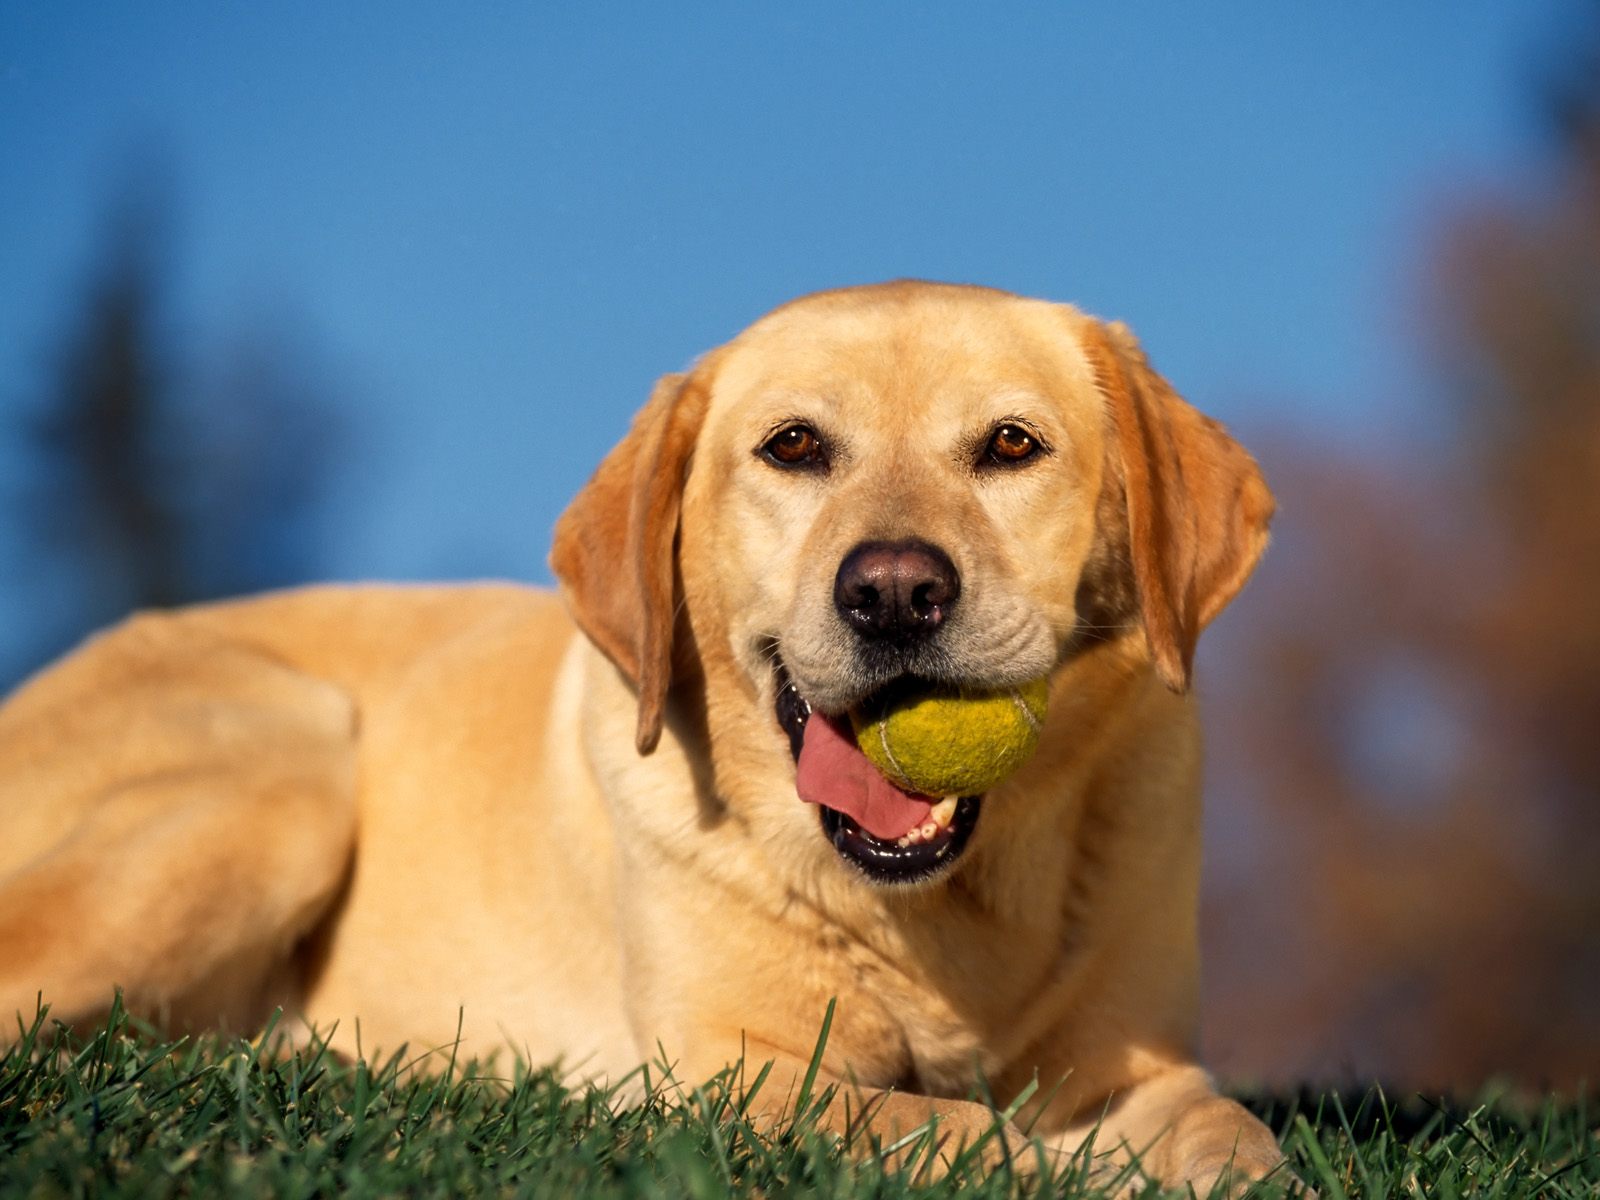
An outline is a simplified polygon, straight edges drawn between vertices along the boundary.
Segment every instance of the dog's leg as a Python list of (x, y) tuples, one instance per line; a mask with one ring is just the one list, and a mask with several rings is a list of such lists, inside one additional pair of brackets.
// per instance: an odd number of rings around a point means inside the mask
[(120, 986), (132, 1011), (174, 1025), (227, 1023), (243, 1031), (291, 996), (272, 992), (285, 983), (292, 950), (335, 896), (350, 862), (354, 825), (355, 741), (352, 705), (342, 692), (252, 651), (201, 633), (180, 617), (139, 617), (93, 642), (27, 686), (0, 713), (0, 826), (11, 834), (0, 856), (0, 1043), (16, 1037), (15, 1016), (31, 1019), (39, 993), (59, 1019), (76, 1024), (98, 1019)]
[[(1008, 1161), (1022, 1174), (1037, 1169), (1039, 1152), (1019, 1130), (981, 1102), (930, 1097), (907, 1091), (866, 1086), (825, 1066), (817, 1072), (808, 1098), (809, 1117), (817, 1130), (837, 1138), (854, 1158), (866, 1159), (881, 1155), (889, 1166), (904, 1165), (918, 1146), (927, 1146), (919, 1134), (926, 1129), (931, 1133), (933, 1153), (919, 1158), (923, 1170), (942, 1175), (962, 1152), (971, 1150), (990, 1169)], [(766, 1076), (748, 1111), (758, 1127), (779, 1131), (796, 1115), (809, 1063), (748, 1036), (721, 1052), (689, 1058), (687, 1064), (701, 1063), (699, 1075), (692, 1065), (680, 1066), (681, 1081), (698, 1080), (716, 1068), (710, 1064), (742, 1061), (745, 1087), (765, 1069)]]
[(1113, 1096), (1103, 1112), (1088, 1113), (1052, 1141), (1062, 1155), (1078, 1153), (1091, 1136), (1094, 1157), (1104, 1163), (1110, 1174), (1134, 1157), (1143, 1173), (1166, 1186), (1192, 1186), (1197, 1196), (1206, 1197), (1221, 1183), (1224, 1195), (1240, 1193), (1252, 1182), (1270, 1175), (1288, 1185), (1298, 1185), (1271, 1131), (1239, 1104), (1216, 1093), (1206, 1072), (1195, 1066), (1173, 1067)]
[[(818, 1120), (820, 1127), (841, 1136), (857, 1157), (879, 1153), (896, 1145), (921, 1128), (930, 1126), (934, 1152), (929, 1161), (936, 1172), (943, 1172), (963, 1151), (972, 1151), (990, 1169), (1007, 1162), (1018, 1174), (1030, 1175), (1038, 1168), (1038, 1150), (1021, 1131), (988, 1106), (971, 1101), (929, 1097), (915, 1093), (863, 1087), (850, 1080), (831, 1080), (836, 1088), (834, 1099)], [(890, 1163), (910, 1152), (917, 1142), (914, 1138), (911, 1145), (887, 1156)]]

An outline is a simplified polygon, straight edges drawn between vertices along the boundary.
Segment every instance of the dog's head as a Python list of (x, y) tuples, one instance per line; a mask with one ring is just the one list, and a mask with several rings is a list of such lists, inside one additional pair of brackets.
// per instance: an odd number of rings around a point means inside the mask
[[(751, 740), (779, 754), (786, 733), (797, 760), (816, 735), (811, 723), (840, 716), (890, 687), (941, 685), (986, 690), (1036, 679), (1085, 653), (1112, 646), (1177, 692), (1187, 689), (1198, 634), (1240, 589), (1265, 546), (1273, 502), (1253, 460), (1215, 423), (1191, 408), (1152, 370), (1130, 332), (1061, 306), (967, 286), (901, 283), (812, 295), (774, 311), (684, 375), (669, 376), (558, 524), (552, 562), (579, 626), (638, 689), (638, 751), (649, 754), (659, 738), (673, 670), (675, 640), (692, 642), (706, 681), (713, 738)], [(823, 801), (823, 826), (839, 853), (877, 880), (926, 879), (958, 858), (980, 810), (976, 796), (934, 806), (931, 835), (876, 836)]]

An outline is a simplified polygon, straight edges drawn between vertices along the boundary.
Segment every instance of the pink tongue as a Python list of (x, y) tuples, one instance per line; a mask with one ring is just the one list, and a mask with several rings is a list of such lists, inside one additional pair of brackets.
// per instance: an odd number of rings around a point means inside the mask
[(931, 800), (902, 791), (884, 778), (859, 749), (846, 721), (842, 727), (819, 713), (814, 713), (806, 724), (797, 770), (797, 792), (803, 801), (819, 804), (850, 816), (860, 826), (881, 840), (894, 841), (928, 820)]

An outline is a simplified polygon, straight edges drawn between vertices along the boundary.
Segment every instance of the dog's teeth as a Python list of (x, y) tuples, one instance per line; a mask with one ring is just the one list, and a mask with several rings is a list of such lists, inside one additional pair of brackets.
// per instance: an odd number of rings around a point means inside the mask
[(934, 841), (943, 832), (948, 829), (955, 813), (959, 797), (949, 796), (930, 807), (928, 819), (918, 826), (914, 827), (896, 839), (895, 844), (902, 849)]

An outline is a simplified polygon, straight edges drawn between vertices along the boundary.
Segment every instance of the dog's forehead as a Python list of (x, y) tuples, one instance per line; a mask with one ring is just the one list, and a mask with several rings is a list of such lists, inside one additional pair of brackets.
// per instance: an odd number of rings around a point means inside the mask
[(1094, 394), (1093, 370), (1076, 334), (1088, 318), (1068, 306), (1026, 299), (998, 291), (956, 285), (896, 284), (823, 293), (792, 302), (756, 322), (722, 349), (716, 374), (713, 413), (759, 400), (866, 394), (905, 401), (895, 408), (902, 413), (920, 397), (1032, 395), (1043, 397)]

